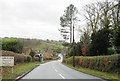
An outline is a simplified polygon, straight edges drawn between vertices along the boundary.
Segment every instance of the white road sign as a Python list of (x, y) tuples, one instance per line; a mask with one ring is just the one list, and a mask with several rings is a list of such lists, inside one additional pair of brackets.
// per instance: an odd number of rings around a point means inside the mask
[(0, 66), (14, 66), (14, 57), (6, 56), (1, 56), (0, 59)]

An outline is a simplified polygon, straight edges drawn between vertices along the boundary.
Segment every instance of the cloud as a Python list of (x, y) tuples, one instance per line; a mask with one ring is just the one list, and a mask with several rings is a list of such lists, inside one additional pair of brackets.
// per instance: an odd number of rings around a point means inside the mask
[[(58, 28), (60, 28), (60, 22), (59, 17), (63, 14), (66, 7), (70, 5), (70, 4), (74, 4), (79, 10), (86, 4), (91, 2), (91, 0), (4, 0), (0, 0), (0, 37), (10, 36), (19, 37), (25, 37), (32, 38), (32, 37), (36, 38), (40, 38), (47, 39), (45, 38), (60, 40), (63, 38), (60, 35), (60, 31), (59, 33)], [(95, 0), (92, 0), (93, 1)]]
[(29, 2), (24, 2), (23, 0), (23, 2), (18, 0), (19, 3), (12, 2), (16, 4), (11, 5), (7, 3), (9, 2), (4, 3), (6, 2), (1, 3), (2, 5), (2, 10), (1, 8), (2, 16), (2, 23), (6, 23), (7, 25), (7, 23), (11, 23), (17, 20), (18, 22), (20, 21), (25, 22), (29, 20), (43, 22), (49, 23), (56, 24), (56, 17), (58, 17), (57, 10), (52, 10), (52, 8), (50, 6), (44, 5), (43, 4), (39, 2), (39, 3), (32, 1), (34, 2), (27, 1)]

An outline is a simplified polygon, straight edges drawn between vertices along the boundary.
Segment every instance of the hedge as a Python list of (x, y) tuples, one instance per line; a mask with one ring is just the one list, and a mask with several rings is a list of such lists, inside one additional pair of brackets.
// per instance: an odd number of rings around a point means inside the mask
[[(86, 56), (82, 57), (84, 56), (76, 56), (75, 59), (75, 65), (79, 67), (87, 68), (100, 71), (111, 73), (115, 73), (120, 74), (120, 68), (119, 70), (120, 64), (120, 54), (115, 54), (115, 55), (101, 56), (96, 56), (90, 57)], [(73, 64), (73, 57), (71, 57), (69, 58), (64, 60), (65, 63), (69, 64)]]
[(22, 53), (23, 48), (23, 44), (22, 43), (19, 39), (15, 38), (12, 38), (8, 39), (3, 39), (0, 43), (2, 46), (3, 51), (4, 50), (11, 51), (17, 53)]
[(18, 63), (28, 62), (32, 61), (32, 57), (29, 55), (20, 54), (9, 51), (4, 51), (3, 49), (2, 54), (2, 56), (13, 56), (14, 58), (15, 64)]

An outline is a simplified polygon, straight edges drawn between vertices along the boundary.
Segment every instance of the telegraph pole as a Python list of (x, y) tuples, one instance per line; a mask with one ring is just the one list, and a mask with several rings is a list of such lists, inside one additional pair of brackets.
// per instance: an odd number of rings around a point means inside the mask
[(75, 67), (75, 46), (74, 33), (74, 23), (73, 25), (73, 67)]

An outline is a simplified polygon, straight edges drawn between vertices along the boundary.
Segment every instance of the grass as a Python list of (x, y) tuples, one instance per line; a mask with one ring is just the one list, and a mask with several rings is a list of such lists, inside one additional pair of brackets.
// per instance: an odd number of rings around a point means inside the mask
[(95, 70), (92, 70), (87, 68), (77, 67), (79, 66), (74, 67), (70, 64), (68, 64), (62, 63), (65, 65), (76, 70), (86, 73), (97, 76), (98, 77), (105, 78), (103, 79), (108, 79), (114, 81), (120, 81), (119, 75), (120, 77), (120, 75), (112, 73), (111, 74), (109, 73), (99, 71)]
[(4, 67), (3, 70), (4, 74), (3, 72), (3, 79), (11, 79), (11, 76), (13, 80), (14, 79), (15, 79), (19, 76), (29, 71), (38, 66), (39, 62), (31, 62), (29, 63), (20, 63), (14, 66), (14, 71), (13, 76), (10, 74), (12, 73), (12, 69), (8, 67)]

